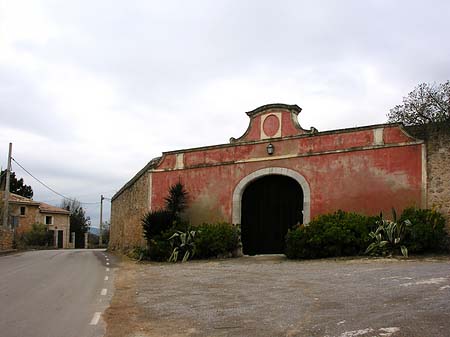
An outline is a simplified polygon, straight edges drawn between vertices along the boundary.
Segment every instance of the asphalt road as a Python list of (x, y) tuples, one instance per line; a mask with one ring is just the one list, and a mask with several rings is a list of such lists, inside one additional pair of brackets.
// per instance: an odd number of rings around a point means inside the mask
[(0, 256), (0, 336), (5, 337), (90, 337), (104, 336), (105, 326), (101, 316), (104, 310), (108, 307), (113, 291), (114, 265), (114, 259), (102, 250), (48, 250), (46, 251), (34, 251), (4, 256)]

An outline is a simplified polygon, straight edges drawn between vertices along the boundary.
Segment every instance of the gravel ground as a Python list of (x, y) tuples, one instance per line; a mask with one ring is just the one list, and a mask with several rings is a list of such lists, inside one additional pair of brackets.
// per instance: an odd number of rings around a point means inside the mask
[(351, 337), (356, 336), (450, 336), (450, 257), (401, 260), (391, 259), (349, 259), (305, 261), (290, 261), (280, 256), (257, 256), (234, 259), (207, 261), (196, 261), (183, 264), (139, 264), (126, 262), (117, 281), (115, 298), (107, 316), (108, 336), (132, 336), (136, 337), (155, 336), (325, 336)]

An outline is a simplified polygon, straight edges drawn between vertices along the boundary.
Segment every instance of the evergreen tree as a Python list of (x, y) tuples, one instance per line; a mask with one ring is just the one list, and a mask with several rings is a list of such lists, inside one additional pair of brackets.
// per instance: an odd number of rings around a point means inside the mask
[[(31, 187), (31, 186), (25, 184), (23, 178), (17, 179), (15, 172), (11, 171), (10, 178), (10, 192), (27, 198), (32, 198), (33, 196), (33, 191)], [(1, 170), (0, 173), (0, 190), (4, 191), (5, 190), (6, 182), (6, 170)]]
[(85, 211), (78, 200), (70, 200), (64, 199), (61, 204), (61, 208), (63, 208), (70, 211), (70, 233), (75, 232), (75, 248), (84, 248), (84, 235), (89, 229), (90, 221), (90, 217), (86, 215)]

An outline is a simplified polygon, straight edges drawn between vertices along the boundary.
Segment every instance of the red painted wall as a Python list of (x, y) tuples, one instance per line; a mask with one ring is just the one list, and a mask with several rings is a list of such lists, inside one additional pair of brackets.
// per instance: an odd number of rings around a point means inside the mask
[[(158, 166), (152, 171), (152, 209), (162, 207), (169, 187), (180, 180), (184, 184), (190, 195), (190, 220), (195, 223), (207, 221), (232, 221), (232, 195), (237, 184), (245, 177), (253, 172), (263, 168), (276, 167), (288, 168), (297, 172), (305, 178), (309, 185), (311, 193), (311, 217), (340, 209), (368, 214), (377, 214), (381, 211), (389, 215), (393, 206), (399, 211), (408, 206), (415, 205), (420, 206), (422, 201), (422, 144), (404, 133), (400, 126), (379, 126), (274, 139), (270, 139), (275, 148), (275, 155), (268, 157), (266, 150), (269, 140), (248, 142), (166, 153)], [(184, 169), (175, 169), (176, 155), (183, 156)], [(384, 141), (381, 145), (375, 141), (375, 129), (380, 129)], [(251, 129), (248, 134), (255, 137), (259, 133)], [(256, 118), (252, 121), (258, 126)]]

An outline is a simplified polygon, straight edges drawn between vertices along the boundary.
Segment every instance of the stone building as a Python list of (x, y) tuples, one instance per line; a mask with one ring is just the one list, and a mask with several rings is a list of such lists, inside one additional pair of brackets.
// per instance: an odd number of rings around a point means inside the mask
[(70, 212), (64, 209), (40, 202), (12, 193), (11, 192), (9, 199), (9, 207), (10, 223), (15, 228), (17, 236), (32, 229), (32, 224), (45, 224), (50, 232), (53, 233), (53, 244), (55, 248), (71, 248), (71, 244), (69, 243), (70, 227)]
[(312, 127), (308, 130), (301, 128), (297, 118), (301, 110), (297, 105), (269, 104), (246, 113), (250, 119), (249, 126), (245, 133), (237, 139), (233, 138), (226, 144), (166, 152), (151, 161), (117, 192), (112, 199), (110, 248), (123, 249), (146, 244), (142, 235), (141, 218), (146, 212), (163, 207), (169, 187), (177, 182), (181, 181), (190, 195), (188, 216), (192, 224), (221, 221), (241, 225), (244, 253), (250, 246), (253, 253), (277, 253), (282, 249), (284, 237), (289, 227), (299, 223), (307, 223), (317, 215), (335, 211), (339, 209), (373, 215), (381, 213), (390, 214), (392, 207), (399, 211), (409, 206), (430, 207), (436, 204), (450, 217), (449, 174), (450, 163), (449, 128), (424, 131), (419, 128), (410, 131), (400, 124), (385, 124), (321, 132)]

